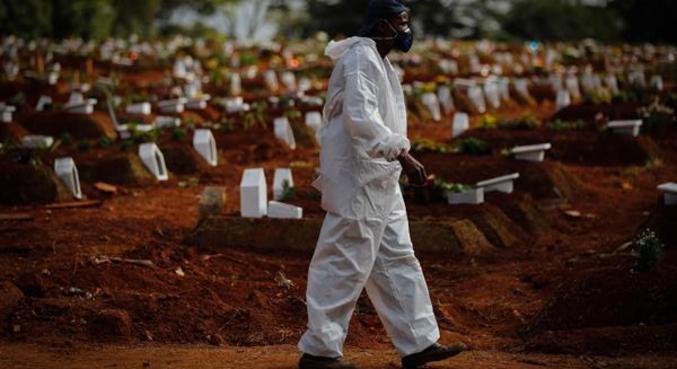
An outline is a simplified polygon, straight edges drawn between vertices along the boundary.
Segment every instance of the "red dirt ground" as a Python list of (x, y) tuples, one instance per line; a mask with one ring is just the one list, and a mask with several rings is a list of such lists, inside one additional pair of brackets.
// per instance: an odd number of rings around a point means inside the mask
[[(190, 368), (187, 357), (214, 365), (214, 360), (233, 363), (248, 357), (258, 358), (254, 368), (291, 367), (296, 355), (288, 345), (270, 350), (258, 346), (295, 343), (303, 331), (305, 275), (310, 255), (286, 252), (264, 253), (240, 249), (224, 250), (219, 255), (205, 255), (181, 242), (195, 224), (197, 200), (203, 185), (216, 184), (228, 187), (227, 212), (236, 213), (239, 201), (236, 189), (242, 168), (260, 164), (272, 179), (272, 169), (311, 157), (313, 149), (281, 153), (278, 145), (260, 149), (265, 134), (217, 134), (226, 162), (202, 175), (198, 186), (184, 188), (187, 177), (174, 177), (167, 183), (142, 186), (123, 185), (116, 196), (104, 197), (87, 184), (83, 190), (91, 197), (105, 200), (99, 208), (50, 210), (40, 206), (0, 209), (0, 213), (29, 213), (32, 221), (0, 221), (0, 260), (3, 280), (12, 281), (26, 297), (3, 323), (3, 341), (20, 345), (2, 345), (0, 356), (12, 369), (29, 357), (45, 364), (60, 352), (67, 352), (73, 368), (92, 362), (119, 362), (125, 368), (140, 360)], [(633, 264), (627, 253), (613, 252), (634, 235), (657, 205), (655, 185), (676, 178), (677, 167), (664, 156), (661, 166), (639, 166), (628, 172), (627, 167), (560, 164), (583, 185), (584, 196), (567, 198), (566, 209), (575, 209), (590, 217), (568, 218), (558, 206), (540, 211), (564, 225), (515, 248), (497, 250), (493, 256), (449, 258), (420, 254), (445, 342), (462, 340), (476, 350), (440, 369), (472, 366), (515, 368), (545, 366), (560, 368), (593, 367), (646, 367), (673, 367), (675, 310), (675, 283), (666, 277), (674, 275), (675, 259), (673, 247), (659, 268), (645, 275), (628, 274)], [(396, 367), (393, 354), (372, 351), (390, 346), (369, 300), (361, 298), (347, 343), (359, 361), (370, 367)], [(96, 263), (95, 258), (103, 256), (152, 260), (154, 267), (115, 263)], [(224, 350), (145, 345), (146, 344), (205, 344), (256, 347)], [(314, 158), (307, 169), (294, 171), (298, 188), (308, 188), (313, 175)], [(409, 202), (413, 217), (444, 211), (444, 205), (427, 206)], [(60, 348), (56, 352), (22, 343), (36, 343)], [(564, 356), (544, 356), (538, 351), (569, 354)], [(100, 349), (87, 348), (91, 342), (107, 344)], [(659, 144), (670, 150), (676, 141)], [(450, 210), (448, 214), (463, 215), (463, 210)], [(134, 344), (130, 349), (109, 344)], [(491, 197), (500, 207), (502, 196)], [(651, 296), (653, 302), (635, 304)], [(578, 355), (614, 355), (605, 358)], [(279, 282), (289, 278), (293, 286)]]

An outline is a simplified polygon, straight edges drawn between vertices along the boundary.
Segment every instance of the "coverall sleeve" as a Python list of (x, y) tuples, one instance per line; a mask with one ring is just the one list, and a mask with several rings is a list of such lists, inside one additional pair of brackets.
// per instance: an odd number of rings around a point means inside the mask
[(384, 158), (389, 161), (394, 161), (400, 153), (410, 149), (410, 142), (404, 135), (394, 133), (385, 125), (378, 109), (378, 94), (385, 92), (379, 90), (374, 77), (375, 73), (380, 73), (377, 67), (363, 55), (357, 55), (346, 69), (345, 74), (346, 83), (344, 93), (344, 105), (343, 109), (348, 130), (358, 150), (364, 152), (371, 158)]

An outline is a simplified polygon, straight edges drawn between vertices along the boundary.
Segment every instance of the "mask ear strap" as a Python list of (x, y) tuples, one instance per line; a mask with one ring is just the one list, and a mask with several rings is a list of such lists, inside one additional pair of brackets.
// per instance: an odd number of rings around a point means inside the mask
[(391, 37), (369, 37), (375, 40), (395, 40), (399, 34), (399, 33), (390, 23), (390, 22), (384, 19), (379, 20), (382, 22), (384, 22), (390, 27), (393, 32), (395, 32), (395, 35)]

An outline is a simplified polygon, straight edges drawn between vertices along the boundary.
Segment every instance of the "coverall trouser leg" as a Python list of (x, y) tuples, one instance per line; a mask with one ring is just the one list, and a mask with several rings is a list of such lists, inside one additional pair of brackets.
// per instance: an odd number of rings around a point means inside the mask
[(388, 216), (354, 220), (328, 212), (324, 220), (314, 255), (309, 268), (307, 292), (308, 328), (299, 343), (300, 351), (311, 355), (326, 357), (341, 357), (350, 320), (361, 291), (365, 288), (398, 353), (402, 356), (420, 352), (439, 340), (439, 332), (428, 290), (420, 265), (413, 251), (404, 201), (399, 190)]

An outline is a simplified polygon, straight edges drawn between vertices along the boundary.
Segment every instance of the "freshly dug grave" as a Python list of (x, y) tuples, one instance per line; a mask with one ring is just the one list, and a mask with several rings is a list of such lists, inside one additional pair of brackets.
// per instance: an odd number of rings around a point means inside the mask
[[(632, 263), (623, 260), (616, 265), (603, 267), (592, 267), (587, 270), (572, 273), (570, 278), (564, 279), (552, 298), (539, 313), (534, 316), (522, 329), (529, 348), (540, 351), (555, 352), (612, 354), (622, 351), (640, 351), (673, 350), (677, 348), (677, 340), (674, 333), (674, 328), (677, 324), (677, 281), (673, 278), (677, 272), (677, 256), (672, 250), (661, 263), (649, 271), (639, 273), (631, 271)], [(627, 337), (636, 337), (642, 339), (638, 342)]]
[(0, 158), (0, 199), (0, 203), (6, 205), (39, 204), (52, 203), (68, 199), (72, 197), (66, 188), (56, 176), (50, 167), (35, 160), (16, 161), (5, 155)]
[(180, 175), (194, 175), (208, 171), (210, 167), (203, 157), (197, 153), (190, 143), (173, 141), (159, 142), (158, 145), (163, 154), (167, 168), (172, 173)]
[(153, 180), (152, 176), (145, 167), (136, 153), (131, 151), (127, 152), (123, 152), (116, 148), (98, 149), (82, 153), (83, 152), (74, 153), (73, 157), (79, 172), (81, 182), (95, 182), (99, 181), (114, 184), (136, 184), (151, 183)]
[(0, 142), (12, 142), (16, 143), (20, 141), (22, 137), (28, 134), (28, 131), (24, 127), (14, 122), (9, 123), (0, 123)]
[(47, 111), (45, 112), (36, 112), (25, 116), (21, 118), (20, 123), (29, 131), (35, 134), (48, 135), (58, 138), (65, 133), (70, 134), (73, 138), (80, 139), (97, 139), (102, 137), (106, 137), (112, 139), (117, 135), (113, 124), (108, 115), (103, 112), (97, 111), (90, 115), (71, 114), (63, 111)]
[(655, 150), (650, 138), (636, 138), (620, 135), (616, 135), (610, 132), (599, 132), (592, 127), (588, 129), (562, 132), (557, 132), (543, 128), (528, 130), (513, 130), (495, 129), (475, 130), (467, 132), (462, 138), (474, 137), (485, 141), (491, 145), (494, 150), (509, 149), (515, 146), (548, 143), (552, 143), (552, 149), (546, 152), (546, 158), (571, 164), (591, 166), (644, 165), (651, 157)]
[(491, 156), (487, 155), (475, 156), (460, 154), (447, 154), (432, 152), (415, 152), (414, 156), (419, 159), (429, 173), (450, 183), (457, 183), (473, 185), (477, 182), (518, 172), (521, 177), (514, 182), (516, 190), (528, 193), (538, 200), (545, 199), (564, 199), (571, 198), (582, 192), (582, 184), (560, 164), (547, 160), (541, 163), (535, 163), (520, 161), (500, 156)]
[(603, 104), (581, 104), (571, 105), (557, 112), (553, 118), (553, 120), (558, 119), (564, 121), (569, 121), (582, 120), (588, 122), (594, 122), (600, 114), (611, 120), (638, 119), (639, 117), (637, 111), (641, 106), (636, 103), (612, 104), (605, 103)]

